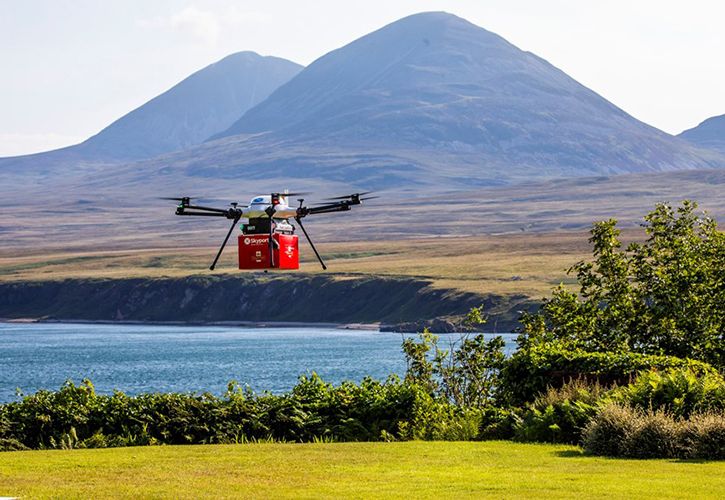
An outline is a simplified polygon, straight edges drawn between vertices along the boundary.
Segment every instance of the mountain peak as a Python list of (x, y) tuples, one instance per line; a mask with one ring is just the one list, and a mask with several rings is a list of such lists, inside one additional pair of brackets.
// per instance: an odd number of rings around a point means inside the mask
[(199, 143), (218, 130), (223, 130), (249, 109), (266, 98), (271, 92), (294, 76), (302, 67), (290, 61), (274, 57), (265, 57), (249, 50), (231, 54), (194, 73), (167, 91), (116, 121), (78, 147), (85, 152), (111, 158), (144, 158), (185, 148)]
[[(395, 21), (317, 59), (263, 102), (246, 112), (233, 126), (210, 140), (239, 135), (239, 142), (248, 139), (263, 151), (265, 144), (313, 145), (317, 148), (331, 147), (362, 151), (424, 151), (454, 157), (467, 156), (466, 162), (487, 164), (486, 182), (495, 182), (515, 171), (537, 171), (544, 175), (594, 175), (708, 166), (710, 161), (700, 157), (689, 145), (637, 120), (535, 54), (521, 50), (503, 38), (447, 12), (423, 12)], [(493, 165), (500, 169), (493, 174)]]
[(698, 146), (717, 150), (725, 153), (725, 114), (717, 116), (711, 117), (705, 120), (696, 127), (684, 131), (678, 136)]
[(409, 15), (397, 20), (383, 27), (378, 31), (391, 28), (397, 29), (403, 27), (413, 27), (417, 29), (433, 28), (434, 27), (444, 28), (454, 26), (464, 26), (476, 30), (481, 30), (494, 34), (474, 24), (469, 21), (454, 14), (443, 11), (427, 11)]
[[(541, 66), (542, 60), (515, 47), (499, 36), (452, 14), (441, 12), (425, 12), (409, 16), (389, 24), (317, 59), (296, 77), (273, 93), (268, 100), (250, 111), (225, 132), (213, 138), (246, 133), (256, 133), (274, 129), (282, 125), (286, 128), (305, 122), (305, 130), (311, 130), (309, 120), (315, 120), (325, 107), (341, 109), (339, 100), (355, 100), (358, 108), (362, 101), (385, 100), (393, 94), (407, 94), (410, 106), (417, 106), (416, 98), (435, 105), (451, 97), (451, 89), (457, 85), (463, 86), (454, 91), (460, 93), (498, 77), (502, 72), (523, 74), (530, 70), (530, 65)], [(558, 79), (566, 76), (562, 73), (550, 68)], [(541, 69), (534, 69), (531, 73), (540, 73)]]

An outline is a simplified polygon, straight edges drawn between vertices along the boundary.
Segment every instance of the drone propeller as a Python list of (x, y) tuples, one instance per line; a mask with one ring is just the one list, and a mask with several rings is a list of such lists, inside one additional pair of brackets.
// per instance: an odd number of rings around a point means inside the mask
[(309, 192), (293, 192), (287, 193), (279, 192), (277, 193), (271, 193), (274, 195), (283, 197), (304, 196), (310, 194)]
[[(358, 201), (360, 202), (375, 199), (380, 198), (380, 196), (369, 196), (371, 197), (359, 198)], [(317, 206), (328, 205), (330, 204), (329, 200), (328, 202), (318, 202), (311, 204), (313, 206)]]
[(157, 199), (163, 200), (176, 201), (185, 205), (189, 205), (192, 199), (195, 199), (195, 197), (158, 197)]
[(324, 199), (327, 200), (332, 201), (335, 200), (341, 200), (354, 198), (358, 198), (365, 195), (372, 193), (372, 191), (367, 191), (369, 192), (355, 193), (348, 195), (329, 198)]

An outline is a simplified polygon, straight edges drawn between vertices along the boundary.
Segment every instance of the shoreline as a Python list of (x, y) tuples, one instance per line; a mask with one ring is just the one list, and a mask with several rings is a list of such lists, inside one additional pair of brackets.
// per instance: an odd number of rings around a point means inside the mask
[(165, 326), (185, 326), (189, 327), (206, 326), (214, 326), (248, 328), (324, 328), (354, 330), (375, 331), (379, 332), (383, 323), (350, 323), (316, 322), (268, 321), (152, 321), (130, 320), (103, 320), (69, 319), (25, 318), (0, 318), (0, 323), (21, 324), (41, 323), (62, 324), (85, 324), (118, 325)]

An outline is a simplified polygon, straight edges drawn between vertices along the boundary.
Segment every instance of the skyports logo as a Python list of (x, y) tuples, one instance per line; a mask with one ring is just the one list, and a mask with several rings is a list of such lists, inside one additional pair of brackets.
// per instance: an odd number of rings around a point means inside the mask
[(253, 238), (245, 238), (243, 241), (244, 245), (266, 245), (268, 242), (268, 238), (260, 238), (257, 237)]

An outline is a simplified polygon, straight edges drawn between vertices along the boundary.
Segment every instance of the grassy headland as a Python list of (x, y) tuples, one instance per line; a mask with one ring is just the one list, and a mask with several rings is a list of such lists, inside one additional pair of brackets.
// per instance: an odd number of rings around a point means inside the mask
[[(515, 234), (488, 236), (320, 243), (319, 248), (329, 266), (327, 273), (342, 279), (357, 276), (388, 276), (417, 278), (431, 281), (434, 287), (474, 293), (521, 294), (537, 299), (549, 293), (552, 287), (562, 282), (574, 282), (565, 270), (588, 253), (587, 235), (583, 232), (564, 232), (545, 234)], [(0, 256), (0, 281), (35, 281), (82, 278), (180, 277), (198, 274), (213, 274), (207, 270), (217, 248), (181, 247), (177, 249), (163, 248), (111, 251), (48, 251)], [(301, 273), (317, 273), (322, 272), (310, 248), (302, 242)], [(236, 267), (236, 247), (232, 244), (226, 251), (216, 273), (241, 273)]]

